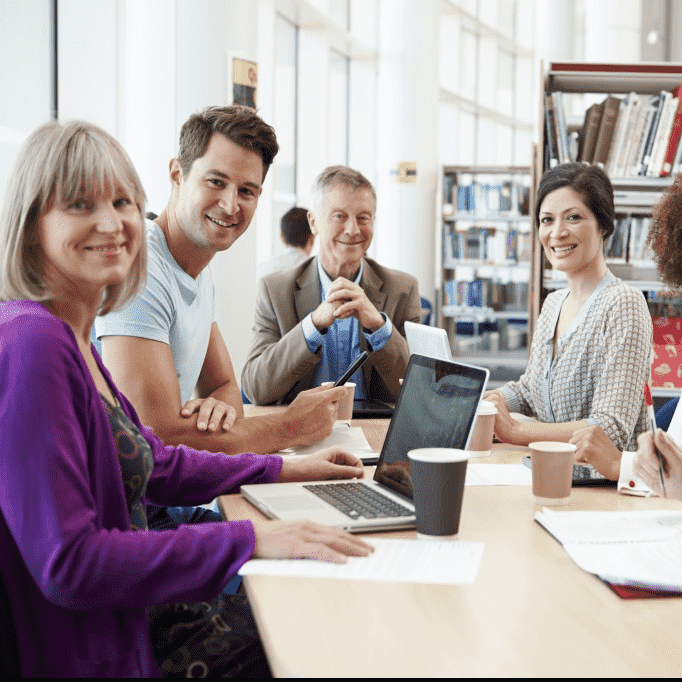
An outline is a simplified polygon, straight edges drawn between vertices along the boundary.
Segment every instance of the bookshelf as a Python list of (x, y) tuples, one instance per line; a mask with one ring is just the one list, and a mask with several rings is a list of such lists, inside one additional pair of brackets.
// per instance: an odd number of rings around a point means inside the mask
[(470, 362), (491, 368), (491, 387), (521, 375), (527, 360), (528, 290), (532, 238), (528, 211), (530, 198), (530, 167), (463, 166), (444, 166), (442, 170), (439, 209), (441, 224), (441, 279), (440, 304), (437, 308), (437, 321), (448, 333), (454, 354)]
[[(606, 135), (607, 147), (600, 155), (600, 159), (612, 182), (616, 209), (616, 231), (605, 247), (607, 265), (614, 274), (643, 292), (655, 322), (675, 310), (682, 310), (682, 301), (668, 292), (661, 281), (651, 255), (644, 246), (652, 209), (670, 185), (675, 174), (682, 171), (682, 146), (674, 138), (675, 126), (682, 128), (682, 89), (682, 64), (659, 63), (625, 64), (597, 64), (564, 62), (542, 66), (539, 118), (542, 142), (535, 151), (534, 175), (538, 180), (547, 168), (567, 160), (596, 161), (595, 155), (590, 158), (589, 136)], [(531, 265), (529, 335), (533, 332), (544, 298), (552, 290), (567, 286), (561, 274), (554, 272), (544, 258), (537, 234), (533, 229)], [(658, 399), (680, 395), (682, 376), (657, 377), (655, 359), (653, 393)], [(613, 113), (610, 130), (602, 131), (596, 108)], [(534, 215), (536, 181), (531, 192), (531, 215)], [(664, 164), (666, 160), (670, 163), (666, 174)], [(675, 342), (682, 344), (682, 337)]]

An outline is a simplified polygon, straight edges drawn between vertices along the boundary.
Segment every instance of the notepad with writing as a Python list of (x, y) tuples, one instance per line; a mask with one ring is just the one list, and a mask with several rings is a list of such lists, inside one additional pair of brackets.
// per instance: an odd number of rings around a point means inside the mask
[(584, 570), (596, 575), (612, 587), (616, 593), (625, 598), (639, 598), (653, 596), (675, 596), (682, 593), (682, 511), (659, 510), (624, 512), (558, 512), (545, 508), (535, 516), (536, 521), (552, 534), (562, 545), (574, 562)]

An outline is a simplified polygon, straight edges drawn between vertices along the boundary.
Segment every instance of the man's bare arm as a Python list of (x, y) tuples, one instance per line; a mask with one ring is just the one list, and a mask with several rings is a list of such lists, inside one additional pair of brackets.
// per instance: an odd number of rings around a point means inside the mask
[(238, 417), (244, 417), (244, 412), (240, 389), (234, 371), (229, 353), (217, 323), (213, 323), (211, 327), (208, 348), (197, 385), (197, 390), (200, 398), (213, 397), (226, 403), (235, 408)]
[(270, 415), (238, 419), (229, 431), (202, 432), (197, 429), (197, 413), (188, 418), (181, 415), (181, 400), (180, 389), (170, 347), (165, 343), (136, 337), (118, 336), (105, 336), (101, 338), (103, 359), (117, 386), (133, 404), (142, 422), (150, 426), (166, 444), (185, 444), (193, 448), (232, 454), (243, 452), (266, 454), (297, 445), (309, 445), (324, 439), (331, 433), (338, 410), (338, 402), (344, 395), (344, 389), (315, 389), (302, 393), (285, 411)]

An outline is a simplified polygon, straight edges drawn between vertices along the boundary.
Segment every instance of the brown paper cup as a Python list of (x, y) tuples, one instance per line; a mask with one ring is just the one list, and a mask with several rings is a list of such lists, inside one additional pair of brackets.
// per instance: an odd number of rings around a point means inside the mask
[(535, 498), (536, 504), (546, 506), (556, 506), (568, 504), (571, 491), (574, 456), (577, 446), (564, 442), (535, 442), (529, 444), (532, 462), (532, 487)]

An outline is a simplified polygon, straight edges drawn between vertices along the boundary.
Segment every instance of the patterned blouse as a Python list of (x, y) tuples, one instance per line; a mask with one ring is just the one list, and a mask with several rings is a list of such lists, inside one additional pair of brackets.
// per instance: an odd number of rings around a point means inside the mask
[(135, 424), (130, 420), (117, 403), (115, 406), (102, 396), (111, 427), (120, 462), (125, 494), (130, 520), (131, 530), (148, 530), (146, 511), (142, 501), (153, 467), (153, 460), (151, 448)]
[(529, 362), (525, 372), (517, 382), (509, 382), (500, 389), (512, 412), (519, 412), (547, 423), (561, 423), (585, 420), (591, 425), (599, 425), (609, 436), (618, 450), (637, 450), (637, 435), (647, 430), (647, 412), (644, 400), (644, 385), (650, 375), (653, 329), (650, 315), (643, 294), (608, 272), (590, 297), (583, 305), (571, 326), (559, 339), (556, 355), (552, 360), (553, 341), (561, 307), (569, 292), (567, 288), (547, 295), (534, 333)]

